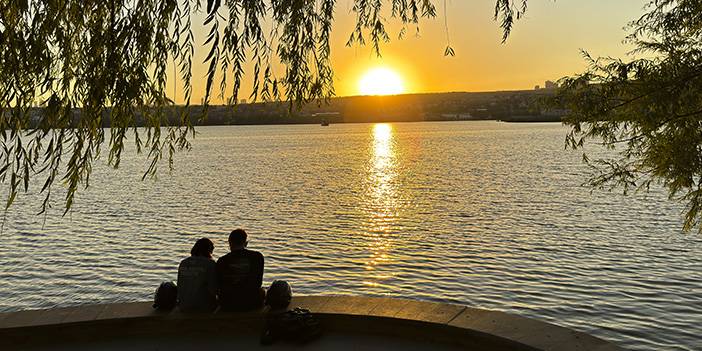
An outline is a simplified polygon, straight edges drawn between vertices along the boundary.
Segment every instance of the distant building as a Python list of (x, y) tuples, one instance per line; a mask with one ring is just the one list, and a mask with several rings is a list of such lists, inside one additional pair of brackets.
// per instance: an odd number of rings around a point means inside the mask
[(247, 104), (247, 99), (241, 99), (239, 102), (239, 104)]
[(546, 81), (545, 84), (545, 89), (549, 89), (549, 90), (553, 89), (557, 89), (558, 88), (558, 84), (552, 81)]

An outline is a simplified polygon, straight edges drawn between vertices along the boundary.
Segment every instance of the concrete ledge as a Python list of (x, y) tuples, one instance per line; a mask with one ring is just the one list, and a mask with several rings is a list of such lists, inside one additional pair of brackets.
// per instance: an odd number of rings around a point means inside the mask
[[(623, 349), (590, 335), (544, 322), (500, 312), (475, 309), (463, 306), (398, 299), (349, 296), (302, 296), (294, 298), (290, 306), (306, 308), (315, 313), (326, 330), (348, 333), (360, 333), (391, 336), (405, 339), (437, 342), (475, 350), (576, 350), (614, 351)], [(130, 337), (157, 335), (170, 337), (187, 334), (237, 333), (258, 335), (262, 329), (264, 318), (262, 311), (238, 313), (186, 314), (176, 311), (165, 313), (154, 311), (149, 302), (96, 305), (40, 310), (33, 310), (0, 314), (0, 349), (5, 350), (24, 348), (45, 348), (58, 343), (65, 344)]]

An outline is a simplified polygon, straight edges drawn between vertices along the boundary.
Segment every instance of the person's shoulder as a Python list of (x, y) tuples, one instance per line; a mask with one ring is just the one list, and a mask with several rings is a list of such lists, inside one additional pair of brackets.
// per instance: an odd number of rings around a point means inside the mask
[(220, 262), (224, 262), (230, 259), (231, 253), (232, 252), (230, 252), (218, 258), (216, 262), (218, 265)]
[(207, 257), (203, 257), (199, 256), (201, 257), (196, 257), (198, 263), (205, 265), (215, 265), (216, 263), (213, 258)]
[(198, 265), (212, 265), (216, 264), (214, 260), (210, 258), (198, 256), (191, 256), (182, 260), (180, 264), (181, 266), (185, 265), (189, 266)]
[(252, 257), (260, 257), (261, 259), (263, 258), (263, 254), (261, 252), (253, 250), (248, 250), (247, 248), (247, 254)]
[(192, 260), (192, 256), (189, 256), (181, 260), (180, 265), (186, 265), (190, 264)]
[(217, 264), (215, 260), (211, 258), (206, 258), (206, 259), (202, 261), (203, 266), (204, 266), (208, 269), (212, 269), (216, 268)]

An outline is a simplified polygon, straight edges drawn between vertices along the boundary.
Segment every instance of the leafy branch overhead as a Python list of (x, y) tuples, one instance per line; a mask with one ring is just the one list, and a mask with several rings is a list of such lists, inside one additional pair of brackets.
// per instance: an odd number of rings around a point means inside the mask
[(702, 0), (656, 0), (649, 3), (647, 13), (630, 25), (631, 33), (626, 40), (636, 46), (634, 53), (638, 58), (627, 61), (609, 58), (593, 58), (584, 53), (590, 69), (580, 75), (563, 79), (561, 91), (553, 102), (572, 111), (565, 123), (572, 127), (566, 142), (572, 148), (582, 148), (587, 140), (595, 140), (612, 150), (615, 157), (593, 159), (585, 153), (584, 158), (592, 167), (594, 174), (589, 183), (593, 187), (610, 189), (621, 188), (626, 192), (633, 190), (647, 190), (653, 183), (659, 183), (666, 187), (671, 198), (686, 203), (684, 231), (699, 227), (702, 204)]
[[(299, 105), (315, 100), (324, 100), (334, 94), (330, 39), (337, 4), (335, 0), (300, 1), (296, 0), (15, 0), (0, 2), (0, 126), (1, 133), (0, 180), (7, 188), (6, 210), (21, 190), (28, 191), (31, 183), (39, 181), (44, 198), (41, 213), (51, 207), (51, 196), (57, 181), (66, 184), (65, 211), (70, 210), (78, 187), (88, 186), (93, 163), (100, 156), (104, 145), (108, 153), (108, 164), (118, 168), (128, 135), (135, 143), (137, 151), (146, 153), (149, 161), (143, 177), (154, 176), (160, 160), (165, 157), (171, 165), (175, 151), (189, 148), (193, 131), (190, 108), (192, 93), (192, 71), (194, 54), (202, 45), (207, 51), (205, 62), (207, 68), (204, 104), (208, 104), (214, 93), (235, 104), (245, 73), (253, 80), (252, 99), (272, 100), (283, 99)], [(382, 43), (389, 41), (386, 24), (398, 21), (403, 27), (418, 26), (420, 19), (436, 17), (436, 8), (433, 0), (354, 0), (352, 9), (357, 23), (347, 43), (364, 45), (367, 39), (378, 54)], [(513, 22), (524, 10), (527, 1), (497, 0), (495, 14), (507, 37)], [(177, 81), (184, 96), (185, 105), (177, 106), (166, 95), (167, 69), (169, 64), (177, 65)], [(204, 43), (195, 43), (193, 27), (205, 27), (208, 33)], [(169, 125), (166, 116), (178, 111), (180, 117), (176, 125)], [(194, 14), (205, 12), (204, 23), (193, 23)], [(285, 72), (275, 74), (273, 63), (281, 63)], [(45, 106), (42, 110), (32, 109), (37, 105)], [(252, 71), (244, 71), (250, 63)]]

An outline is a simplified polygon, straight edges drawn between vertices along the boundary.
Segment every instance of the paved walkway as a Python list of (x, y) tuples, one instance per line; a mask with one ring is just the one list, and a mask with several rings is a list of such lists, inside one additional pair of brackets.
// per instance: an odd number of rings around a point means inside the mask
[[(325, 329), (322, 339), (305, 346), (305, 350), (376, 350), (386, 349), (417, 350), (452, 350), (456, 349), (491, 350), (615, 351), (621, 349), (610, 343), (587, 334), (536, 320), (499, 312), (475, 309), (463, 306), (398, 299), (345, 296), (294, 297), (290, 307), (304, 307), (315, 313)], [(190, 315), (177, 312), (163, 313), (152, 310), (151, 303), (123, 303), (28, 311), (0, 314), (0, 349), (69, 349), (73, 350), (92, 349), (187, 350), (198, 349), (259, 349), (258, 335), (262, 329), (264, 314), (260, 311), (241, 313), (221, 313)], [(281, 344), (269, 349), (296, 349), (300, 346)]]

